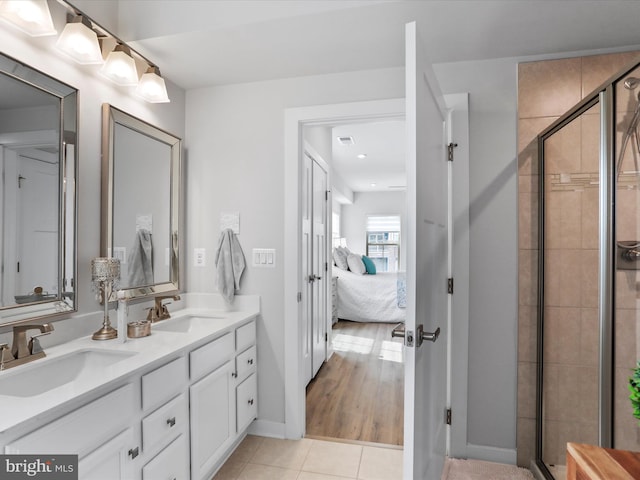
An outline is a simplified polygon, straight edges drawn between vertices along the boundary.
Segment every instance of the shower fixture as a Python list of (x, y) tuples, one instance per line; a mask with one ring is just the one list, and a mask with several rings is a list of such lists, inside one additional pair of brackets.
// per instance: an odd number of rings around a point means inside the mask
[(640, 83), (640, 79), (636, 77), (628, 77), (628, 78), (624, 80), (624, 85), (626, 89), (631, 90), (635, 89)]

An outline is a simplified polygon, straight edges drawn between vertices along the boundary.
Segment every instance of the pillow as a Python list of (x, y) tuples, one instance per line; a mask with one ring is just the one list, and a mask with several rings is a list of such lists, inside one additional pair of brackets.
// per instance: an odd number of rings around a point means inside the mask
[(362, 261), (365, 267), (367, 275), (368, 274), (375, 275), (376, 273), (376, 267), (373, 261), (368, 257), (364, 255), (362, 257)]
[(348, 265), (350, 270), (354, 273), (362, 275), (367, 271), (360, 255), (350, 254), (347, 258)]
[(342, 251), (341, 249), (337, 248), (333, 250), (333, 258), (335, 263), (337, 267), (343, 270), (348, 270), (347, 254)]

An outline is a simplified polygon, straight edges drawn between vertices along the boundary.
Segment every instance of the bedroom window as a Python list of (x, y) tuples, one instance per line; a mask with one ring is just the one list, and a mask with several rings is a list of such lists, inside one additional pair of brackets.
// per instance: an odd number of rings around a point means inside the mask
[(332, 245), (334, 248), (341, 245), (340, 232), (340, 214), (332, 211)]
[(371, 258), (375, 265), (377, 270), (383, 272), (396, 272), (399, 270), (400, 252), (400, 241), (401, 225), (400, 216), (375, 216), (371, 215), (367, 216), (366, 251), (366, 255)]

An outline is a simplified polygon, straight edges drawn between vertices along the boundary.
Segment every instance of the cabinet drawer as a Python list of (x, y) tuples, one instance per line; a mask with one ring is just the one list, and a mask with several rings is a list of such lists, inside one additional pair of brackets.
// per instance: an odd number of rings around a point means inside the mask
[(5, 446), (5, 454), (40, 454), (48, 452), (54, 452), (60, 454), (78, 454), (80, 458), (98, 447), (118, 433), (124, 430), (132, 421), (132, 413), (136, 408), (134, 398), (134, 388), (132, 384), (128, 384), (92, 402), (91, 402), (68, 414)]
[(190, 353), (190, 377), (193, 382), (222, 365), (232, 357), (234, 352), (233, 337), (231, 333), (228, 333), (195, 350)]
[(184, 432), (185, 428), (188, 424), (188, 405), (185, 392), (183, 393), (149, 415), (142, 420), (142, 432), (143, 448), (145, 452), (151, 451), (155, 446), (168, 443), (168, 441), (179, 433)]
[(142, 406), (144, 411), (160, 406), (179, 393), (184, 390), (186, 384), (187, 372), (186, 358), (180, 357), (161, 367), (147, 374), (142, 376)]
[(254, 345), (244, 352), (240, 354), (236, 357), (236, 371), (238, 379), (242, 379), (249, 372), (255, 369), (257, 365), (256, 346)]
[(236, 331), (236, 351), (244, 351), (248, 347), (256, 343), (256, 326), (255, 321), (251, 321), (251, 322), (238, 328)]
[(236, 431), (239, 432), (244, 431), (246, 428), (257, 415), (257, 378), (255, 373), (251, 375), (239, 385), (236, 390), (236, 402), (237, 418)]
[(181, 435), (142, 468), (142, 476), (143, 480), (156, 480), (160, 479), (175, 480), (189, 480), (189, 472), (187, 439), (186, 435)]

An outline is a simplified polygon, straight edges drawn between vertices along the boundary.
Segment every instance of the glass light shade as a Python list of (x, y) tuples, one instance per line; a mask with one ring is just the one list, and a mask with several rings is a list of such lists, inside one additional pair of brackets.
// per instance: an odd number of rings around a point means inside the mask
[(97, 33), (84, 23), (80, 17), (75, 17), (81, 19), (67, 23), (56, 44), (57, 48), (65, 53), (78, 63), (83, 64), (100, 64), (104, 62), (98, 38)]
[(129, 48), (123, 45), (117, 45), (113, 51), (109, 53), (105, 62), (100, 71), (102, 75), (108, 78), (115, 83), (122, 86), (134, 86), (138, 84), (138, 75), (134, 59), (131, 57)]
[(139, 82), (136, 90), (136, 94), (148, 102), (153, 103), (166, 103), (170, 102), (168, 96), (164, 79), (160, 75), (157, 67), (150, 67), (145, 74), (143, 74)]
[(112, 282), (120, 278), (120, 260), (115, 258), (107, 257), (96, 257), (91, 262), (92, 281), (95, 283), (108, 282)]
[(2, 0), (0, 3), (0, 17), (6, 20), (27, 34), (35, 37), (40, 36), (55, 35), (57, 32), (54, 27), (47, 2), (46, 0)]

